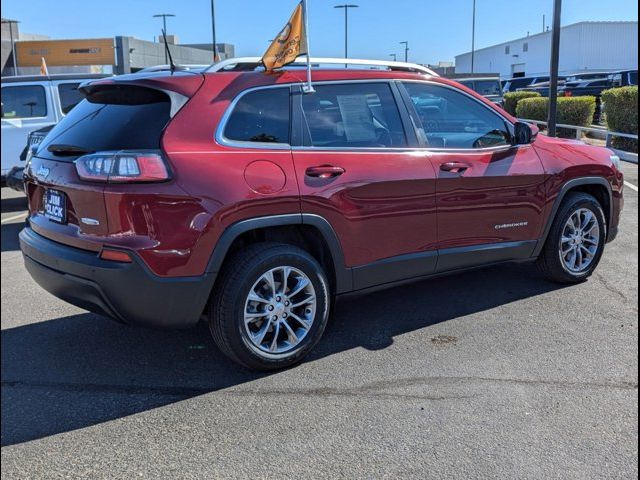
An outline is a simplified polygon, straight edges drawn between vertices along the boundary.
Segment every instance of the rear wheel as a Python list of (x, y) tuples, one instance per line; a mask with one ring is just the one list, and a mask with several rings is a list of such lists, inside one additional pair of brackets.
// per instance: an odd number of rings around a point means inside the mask
[(231, 359), (249, 368), (261, 370), (271, 370), (288, 367), (300, 361), (315, 345), (323, 334), (329, 315), (329, 288), (325, 273), (316, 260), (302, 249), (287, 244), (265, 243), (250, 246), (235, 253), (225, 264), (211, 300), (209, 316), (210, 329), (217, 346)]
[(543, 273), (552, 280), (561, 283), (575, 283), (583, 281), (591, 275), (599, 263), (603, 252), (606, 236), (606, 226), (605, 217), (599, 202), (591, 195), (580, 192), (568, 193), (561, 206), (555, 219), (543, 250), (538, 260), (538, 265)]

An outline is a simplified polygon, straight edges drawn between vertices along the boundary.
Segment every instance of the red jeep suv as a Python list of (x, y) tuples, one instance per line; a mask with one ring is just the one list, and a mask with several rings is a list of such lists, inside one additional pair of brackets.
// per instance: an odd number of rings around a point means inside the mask
[(257, 71), (257, 63), (238, 61), (216, 65), (211, 71), (157, 72), (90, 81), (80, 88), (86, 97), (47, 136), (34, 153), (25, 173), (30, 216), (19, 238), (27, 270), (43, 288), (67, 302), (125, 323), (166, 327), (188, 327), (205, 318), (219, 348), (232, 359), (248, 367), (265, 370), (285, 367), (300, 361), (321, 338), (335, 297), (504, 261), (535, 261), (553, 281), (569, 283), (585, 280), (596, 268), (606, 243), (616, 236), (623, 199), (623, 176), (611, 151), (578, 142), (546, 137), (464, 86), (435, 75), (417, 65), (379, 62), (378, 68), (315, 68), (313, 74), (314, 93), (304, 88), (305, 72), (294, 65), (272, 75)]

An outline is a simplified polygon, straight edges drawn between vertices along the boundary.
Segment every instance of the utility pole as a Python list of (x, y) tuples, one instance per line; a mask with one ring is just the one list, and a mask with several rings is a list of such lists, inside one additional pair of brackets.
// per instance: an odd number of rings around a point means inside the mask
[(399, 43), (405, 46), (404, 53), (405, 51), (404, 56), (405, 62), (408, 62), (408, 56), (409, 46), (409, 42), (407, 41), (401, 41)]
[(546, 16), (544, 13), (542, 17), (543, 19), (543, 27), (542, 32), (545, 32), (546, 28)]
[(17, 55), (15, 45), (15, 41), (13, 33), (13, 24), (19, 23), (18, 21), (14, 20), (7, 19), (3, 19), (2, 22), (4, 24), (9, 24), (9, 28), (11, 48), (12, 55), (13, 71), (14, 76), (18, 75), (17, 66)]
[[(339, 9), (344, 9), (344, 57), (348, 59), (348, 10), (351, 8), (357, 8), (360, 6), (353, 4), (342, 4), (334, 6), (334, 8)], [(348, 64), (345, 64), (345, 68), (347, 68)]]
[(471, 73), (474, 73), (475, 65), (475, 38), (476, 16), (476, 0), (473, 0), (472, 26), (472, 40), (471, 63)]
[(557, 107), (558, 79), (559, 67), (559, 57), (561, 25), (561, 14), (562, 0), (554, 0), (554, 9), (551, 52), (550, 71), (549, 109), (548, 116), (548, 136), (552, 137), (556, 137)]
[(388, 55), (391, 56), (393, 59), (393, 61), (397, 61), (397, 55), (395, 53), (392, 53)]
[(216, 33), (215, 20), (215, 0), (211, 0), (211, 16), (212, 38), (213, 63), (218, 62), (217, 53)]
[[(175, 17), (175, 15), (173, 14), (161, 13), (163, 14), (156, 14), (152, 16), (155, 18), (159, 18), (161, 17), (163, 21), (163, 31), (165, 32), (165, 36), (167, 31), (166, 26), (166, 18), (169, 17)], [(167, 48), (166, 44), (165, 46), (164, 53), (165, 59), (165, 63), (168, 63)]]

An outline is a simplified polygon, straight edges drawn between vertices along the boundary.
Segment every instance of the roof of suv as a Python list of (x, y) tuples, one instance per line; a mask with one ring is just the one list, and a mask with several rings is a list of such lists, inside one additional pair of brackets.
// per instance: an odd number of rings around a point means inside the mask
[(57, 74), (45, 76), (46, 75), (26, 75), (2, 77), (2, 83), (38, 82), (47, 81), (57, 81), (61, 80), (76, 81), (82, 81), (105, 78), (111, 76), (111, 74), (102, 74), (80, 73), (75, 74)]

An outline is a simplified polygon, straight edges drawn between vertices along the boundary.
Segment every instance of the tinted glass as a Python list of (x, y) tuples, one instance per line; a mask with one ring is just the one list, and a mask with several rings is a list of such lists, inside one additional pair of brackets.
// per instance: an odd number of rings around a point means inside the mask
[(290, 128), (290, 105), (288, 88), (278, 88), (274, 89), (263, 89), (243, 95), (235, 106), (229, 118), (224, 131), (224, 137), (229, 140), (245, 142), (256, 142), (288, 144)]
[(496, 80), (478, 80), (474, 82), (474, 90), (482, 95), (500, 95), (501, 93), (500, 82)]
[(504, 120), (497, 114), (476, 100), (462, 93), (452, 89), (429, 84), (415, 83), (406, 83), (405, 86), (414, 105), (418, 117), (416, 122), (424, 132), (424, 139), (431, 148), (469, 149), (493, 147), (506, 145), (510, 144), (510, 135)]
[(318, 147), (338, 147), (355, 148), (378, 147), (403, 147), (407, 145), (405, 133), (401, 121), (398, 109), (389, 85), (385, 83), (354, 83), (350, 84), (322, 85), (316, 86), (316, 93), (302, 96), (302, 104), (312, 145)]
[(114, 98), (112, 103), (107, 103), (107, 96), (101, 96), (101, 102), (84, 99), (64, 117), (51, 131), (38, 149), (38, 156), (60, 160), (73, 160), (73, 157), (57, 156), (47, 150), (47, 146), (56, 145), (74, 146), (87, 151), (103, 151), (127, 149), (159, 149), (162, 132), (170, 119), (170, 102), (166, 95), (157, 93), (140, 100), (144, 103), (136, 103), (136, 90), (149, 90), (138, 87), (129, 87), (125, 105)]
[(19, 86), (1, 87), (2, 118), (8, 119), (15, 118), (25, 118), (46, 117), (47, 113), (46, 97), (45, 90), (41, 85), (32, 85), (30, 86)]
[(638, 72), (636, 71), (632, 72), (630, 72), (629, 76), (629, 80), (631, 85), (637, 85), (638, 83)]
[(59, 95), (62, 113), (66, 114), (81, 101), (84, 97), (78, 90), (79, 83), (62, 83), (57, 86)]

